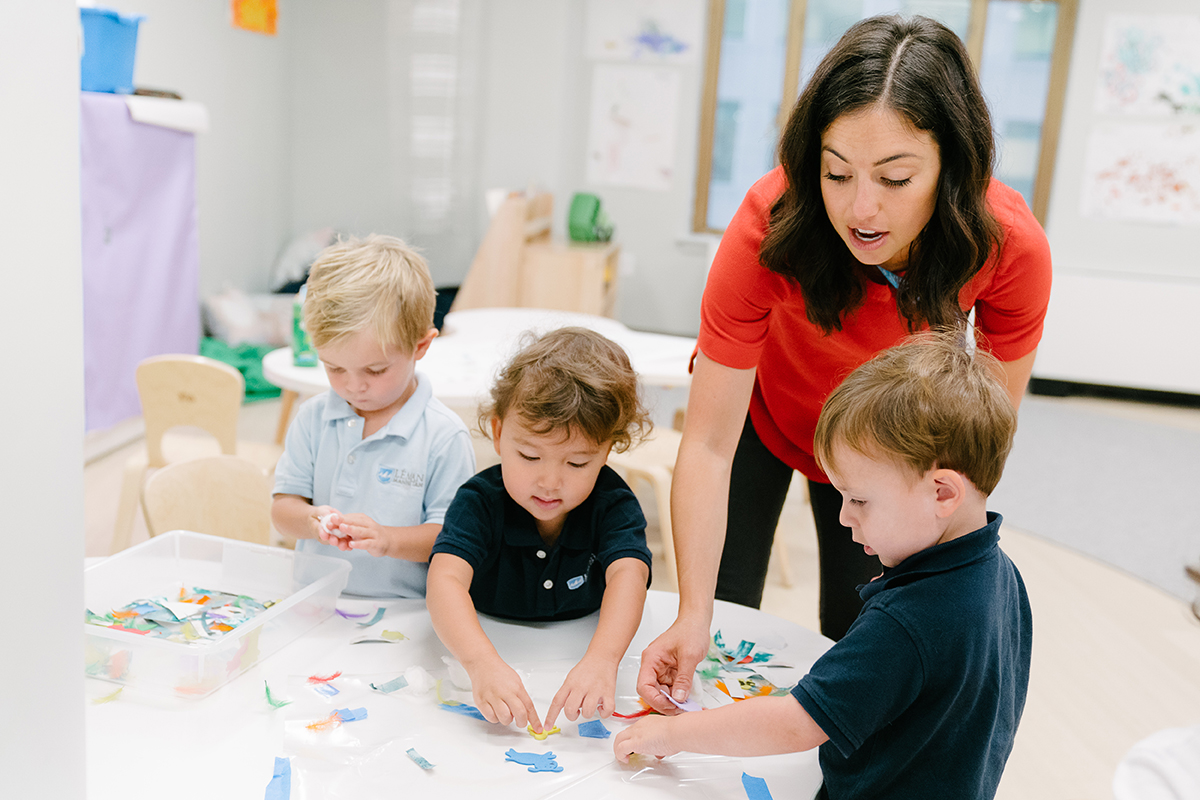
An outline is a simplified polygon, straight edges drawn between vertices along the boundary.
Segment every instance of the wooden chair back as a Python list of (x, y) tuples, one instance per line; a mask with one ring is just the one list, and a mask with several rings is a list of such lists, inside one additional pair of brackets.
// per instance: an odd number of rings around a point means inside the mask
[(137, 367), (136, 380), (144, 418), (148, 466), (157, 468), (167, 465), (162, 450), (162, 435), (171, 428), (179, 426), (193, 426), (203, 429), (217, 439), (222, 453), (233, 456), (237, 450), (237, 427), (240, 408), (244, 393), (244, 380), (238, 370), (224, 363), (203, 356), (167, 354), (144, 359)]
[(553, 196), (547, 192), (531, 196), (512, 194), (504, 200), (496, 211), (451, 307), (451, 311), (473, 308), (502, 307), (521, 307), (521, 269), (525, 249), (530, 243), (550, 241)]
[(249, 460), (234, 455), (220, 455), (173, 463), (158, 470), (147, 480), (143, 492), (143, 505), (151, 537), (178, 528), (252, 543), (269, 544), (272, 483), (266, 471)]

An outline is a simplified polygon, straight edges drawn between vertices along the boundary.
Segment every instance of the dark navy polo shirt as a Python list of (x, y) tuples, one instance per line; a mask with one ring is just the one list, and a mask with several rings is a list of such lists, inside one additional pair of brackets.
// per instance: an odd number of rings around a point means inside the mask
[(988, 525), (967, 535), (914, 554), (859, 590), (866, 604), (844, 638), (826, 652), (791, 692), (830, 738), (818, 752), (828, 798), (944, 798), (956, 800), (993, 798), (1013, 742), (1026, 699), (1032, 642), (1031, 611), (1023, 581), (1015, 566), (999, 548), (1000, 515), (988, 512)]
[(605, 587), (605, 572), (612, 563), (621, 558), (636, 558), (651, 566), (651, 555), (645, 540), (645, 519), (636, 497), (623, 480), (608, 466), (602, 467), (590, 496), (568, 514), (555, 546), (549, 548), (538, 533), (535, 518), (510, 497), (504, 487), (499, 464), (475, 475), (459, 489), (446, 513), (444, 524), (431, 553), (450, 553), (464, 559), (474, 570), (470, 591), (476, 610), (493, 616), (532, 621), (566, 620), (581, 617), (600, 609)]

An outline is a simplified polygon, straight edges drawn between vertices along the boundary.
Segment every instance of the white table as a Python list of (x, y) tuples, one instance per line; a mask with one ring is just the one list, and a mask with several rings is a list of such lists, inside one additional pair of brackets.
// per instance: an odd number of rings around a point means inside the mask
[[(341, 599), (338, 608), (359, 613), (386, 605), (384, 621), (369, 629), (335, 615), (202, 700), (163, 698), (129, 687), (113, 702), (86, 707), (88, 799), (93, 800), (188, 800), (262, 800), (277, 756), (292, 757), (292, 798), (411, 798), (522, 800), (560, 795), (571, 800), (693, 797), (744, 799), (741, 772), (765, 779), (775, 800), (811, 800), (822, 782), (816, 752), (741, 759), (681, 754), (661, 762), (642, 758), (627, 767), (614, 760), (611, 741), (579, 737), (576, 725), (559, 716), (560, 733), (540, 742), (511, 726), (492, 725), (441, 710), (433, 691), (420, 695), (407, 688), (388, 695), (366, 689), (367, 682), (385, 682), (416, 664), (443, 681), (443, 692), (470, 703), (469, 693), (452, 693), (442, 647), (421, 600), (371, 601)], [(571, 622), (518, 624), (483, 618), (484, 627), (502, 656), (522, 674), (535, 705), (542, 714), (567, 671), (583, 653), (597, 622), (594, 615)], [(752, 640), (787, 656), (796, 668), (772, 673), (780, 684), (792, 684), (831, 643), (819, 634), (757, 610), (716, 601), (713, 630), (721, 629), (727, 641)], [(619, 673), (617, 710), (626, 713), (637, 708), (634, 684), (640, 650), (675, 619), (677, 595), (651, 591), (640, 628)], [(339, 707), (367, 707), (369, 717), (320, 735), (304, 730), (305, 722)], [(503, 757), (509, 747), (521, 752), (554, 752), (562, 773), (531, 773)], [(303, 684), (306, 676), (341, 671), (342, 694), (327, 703)], [(348, 644), (353, 638), (387, 628), (410, 637), (396, 644)], [(264, 680), (275, 695), (296, 701), (276, 710), (265, 703)], [(109, 695), (114, 685), (88, 678), (88, 697)], [(404, 755), (412, 747), (436, 767), (423, 772)], [(614, 733), (629, 724), (614, 717), (604, 723)]]
[[(435, 396), (454, 409), (472, 409), (487, 395), (497, 371), (519, 349), (524, 331), (543, 332), (565, 326), (587, 327), (608, 337), (625, 349), (644, 386), (669, 389), (689, 386), (688, 364), (696, 343), (692, 338), (635, 331), (609, 318), (572, 312), (524, 308), (486, 308), (452, 312), (446, 315), (442, 331), (417, 366), (418, 371), (430, 379)], [(289, 347), (267, 353), (263, 361), (264, 378), (284, 390), (283, 405), (276, 441), (282, 443), (295, 398), (320, 393), (330, 387), (323, 367), (296, 367)]]

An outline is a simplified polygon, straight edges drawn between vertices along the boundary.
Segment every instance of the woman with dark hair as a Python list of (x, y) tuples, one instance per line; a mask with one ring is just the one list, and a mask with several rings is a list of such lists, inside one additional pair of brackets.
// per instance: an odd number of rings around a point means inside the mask
[(723, 236), (702, 300), (701, 323), (686, 422), (673, 480), (672, 511), (680, 587), (678, 620), (644, 651), (638, 690), (655, 709), (674, 714), (660, 688), (681, 700), (689, 694), (694, 667), (707, 652), (713, 596), (757, 608), (761, 600), (774, 532), (795, 469), (806, 475), (819, 545), (821, 632), (836, 640), (844, 634), (862, 607), (856, 588), (880, 574), (880, 565), (840, 523), (842, 499), (812, 458), (813, 432), (823, 401), (851, 370), (916, 329), (962, 327), (973, 309), (977, 340), (1001, 361), (1014, 405), (1018, 404), (1028, 382), (1050, 294), (1050, 256), (1045, 234), (1018, 193), (992, 178), (994, 151), (990, 115), (965, 48), (954, 33), (933, 19), (873, 17), (854, 25), (823, 60), (796, 103), (779, 144), (780, 165), (753, 185)]

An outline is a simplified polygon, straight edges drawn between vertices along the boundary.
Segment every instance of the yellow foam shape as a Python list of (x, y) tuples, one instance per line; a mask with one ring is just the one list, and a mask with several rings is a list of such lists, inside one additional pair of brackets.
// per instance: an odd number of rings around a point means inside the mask
[(561, 733), (560, 727), (556, 726), (552, 729), (548, 731), (544, 731), (541, 733), (535, 733), (530, 725), (526, 729), (532, 737), (540, 741), (544, 740), (551, 734)]

